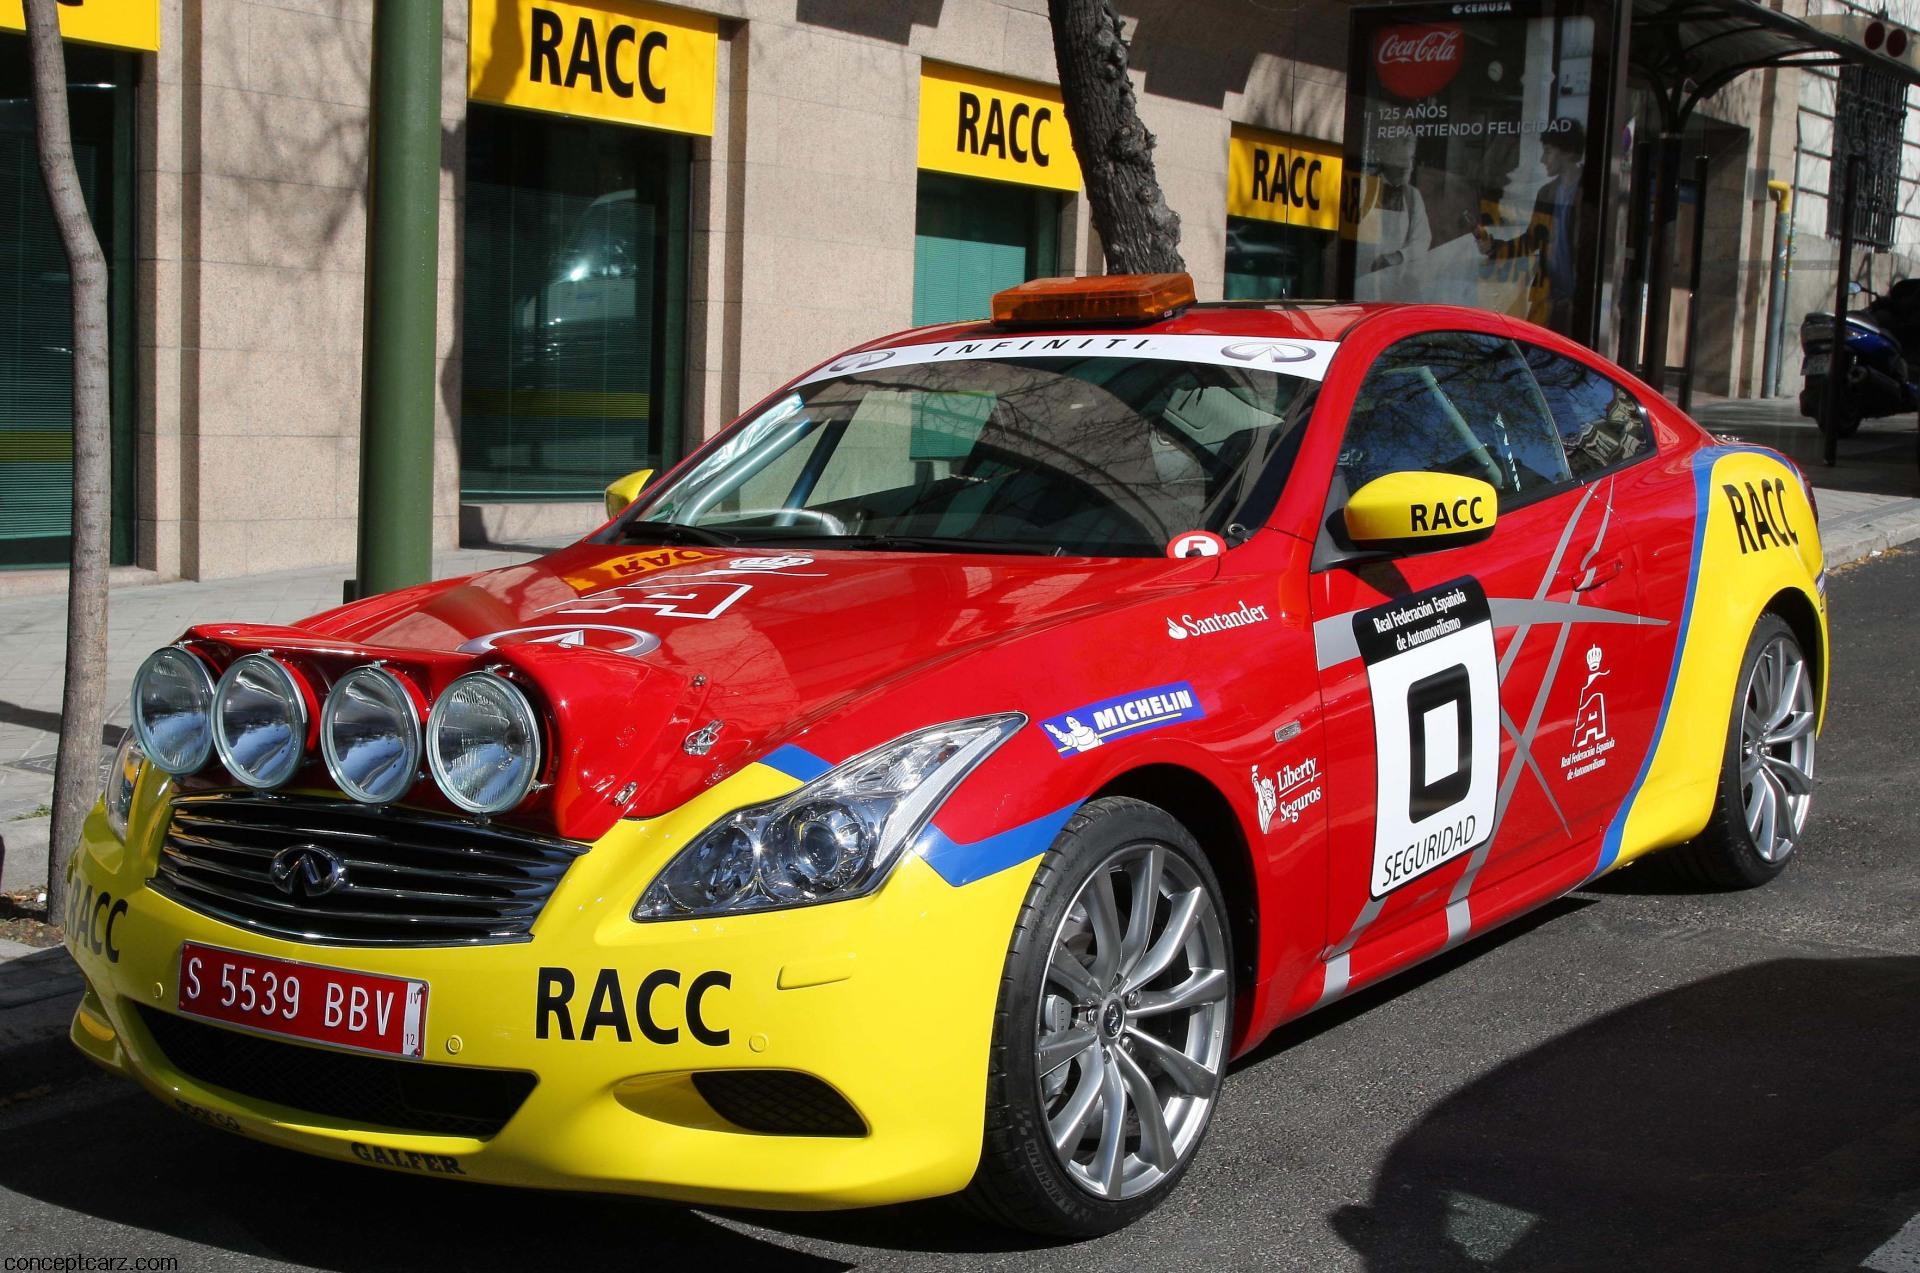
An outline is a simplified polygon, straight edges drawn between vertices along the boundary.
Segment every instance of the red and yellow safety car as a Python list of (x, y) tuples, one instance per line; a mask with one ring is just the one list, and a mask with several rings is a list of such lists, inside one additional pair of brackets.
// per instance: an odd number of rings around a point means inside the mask
[(850, 351), (794, 379), (657, 481), (636, 474), (608, 489), (614, 517), (582, 542), (530, 563), (362, 600), (289, 627), (206, 622), (147, 659), (134, 686), (134, 729), (73, 863), (67, 941), (89, 984), (71, 1031), (80, 1048), (198, 1120), (262, 1141), (402, 1172), (775, 1208), (849, 1206), (961, 1193), (996, 1220), (1071, 1235), (1115, 1229), (1160, 1202), (1199, 1152), (1228, 1062), (1285, 1022), (1464, 941), (1654, 849), (1707, 886), (1758, 885), (1788, 865), (1805, 832), (1826, 669), (1825, 577), (1809, 487), (1776, 453), (1717, 442), (1646, 386), (1568, 340), (1500, 315), (1428, 306), (1196, 304), (1185, 275), (1036, 281), (997, 296), (993, 321), (911, 331)]

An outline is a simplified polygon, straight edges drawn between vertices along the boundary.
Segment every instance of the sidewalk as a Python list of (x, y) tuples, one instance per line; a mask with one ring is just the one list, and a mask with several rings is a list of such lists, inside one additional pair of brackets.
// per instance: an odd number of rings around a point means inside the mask
[(1837, 464), (1830, 469), (1823, 464), (1820, 432), (1813, 422), (1799, 415), (1793, 397), (1758, 400), (1714, 400), (1696, 404), (1695, 418), (1709, 430), (1780, 450), (1801, 465), (1815, 486), (1823, 545), (1830, 568), (1920, 538), (1920, 466), (1916, 466), (1916, 423), (1912, 415), (1866, 421), (1857, 436), (1839, 441)]
[[(64, 669), (65, 593), (0, 599), (0, 847), (0, 891), (34, 887), (44, 882), (48, 825)], [(145, 656), (195, 623), (222, 620), (287, 624), (340, 604), (342, 582), (352, 571), (347, 565), (203, 582), (173, 582), (115, 589), (111, 597), (107, 717), (101, 740), (103, 769), (128, 725), (131, 678)], [(527, 560), (543, 549), (537, 545), (521, 550), (461, 549), (435, 556), (435, 577), (465, 574)]]
[[(1915, 424), (1910, 418), (1867, 422), (1857, 437), (1841, 441), (1839, 465), (1829, 469), (1820, 462), (1820, 433), (1798, 414), (1791, 398), (1765, 400), (1721, 400), (1698, 404), (1695, 417), (1714, 432), (1781, 449), (1801, 463), (1815, 484), (1823, 538), (1830, 567), (1920, 538), (1920, 472), (1915, 463)], [(4, 844), (0, 889), (26, 888), (42, 882), (63, 669), (64, 594), (0, 599), (0, 844)], [(130, 679), (143, 657), (196, 622), (231, 619), (285, 624), (337, 604), (347, 567), (331, 567), (202, 583), (180, 582), (118, 589), (112, 596), (108, 720), (102, 739), (103, 765), (127, 726)], [(529, 559), (537, 550), (520, 551), (458, 550), (435, 558), (437, 576), (467, 573)]]

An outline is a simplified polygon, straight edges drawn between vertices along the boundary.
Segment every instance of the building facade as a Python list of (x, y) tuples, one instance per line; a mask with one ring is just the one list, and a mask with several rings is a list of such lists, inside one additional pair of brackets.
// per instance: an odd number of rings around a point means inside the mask
[[(602, 484), (632, 469), (667, 464), (799, 370), (847, 345), (914, 324), (983, 314), (992, 291), (1029, 277), (1102, 268), (1060, 102), (1044, 0), (718, 0), (676, 8), (630, 0), (445, 0), (434, 526), (436, 544), (512, 543), (590, 528)], [(372, 0), (123, 0), (116, 29), (68, 28), (70, 91), (84, 180), (113, 268), (115, 562), (160, 575), (208, 578), (351, 561), (355, 547)], [(1336, 292), (1350, 9), (1336, 0), (1123, 0), (1139, 104), (1201, 297), (1307, 298)], [(1696, 389), (1751, 396), (1761, 387), (1774, 223), (1768, 179), (1794, 186), (1789, 332), (1832, 292), (1833, 243), (1824, 234), (1832, 80), (1804, 70), (1749, 74), (1702, 109), (1701, 153), (1709, 155), (1706, 212)], [(0, 571), (55, 567), (63, 560), (69, 455), (64, 262), (38, 187), (18, 6), (0, 2), (0, 198), (20, 215), (0, 219)], [(1905, 275), (1920, 241), (1916, 150), (1908, 145), (1895, 250), (1871, 259), (1877, 284)], [(1798, 386), (1798, 357), (1789, 357), (1782, 390)]]

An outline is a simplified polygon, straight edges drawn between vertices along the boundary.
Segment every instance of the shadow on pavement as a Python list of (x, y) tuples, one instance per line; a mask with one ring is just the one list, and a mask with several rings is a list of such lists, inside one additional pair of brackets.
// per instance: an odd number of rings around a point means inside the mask
[(9, 1152), (0, 1156), (0, 1187), (98, 1220), (150, 1232), (115, 1236), (102, 1229), (89, 1244), (95, 1250), (125, 1250), (130, 1237), (154, 1253), (167, 1236), (244, 1256), (353, 1273), (416, 1273), (419, 1269), (520, 1270), (554, 1267), (607, 1268), (745, 1267), (823, 1272), (851, 1267), (736, 1232), (693, 1211), (626, 1198), (530, 1191), (441, 1181), (321, 1160), (228, 1136), (190, 1124), (132, 1087), (101, 1077), (125, 1094), (9, 1129)]
[(1768, 961), (1653, 996), (1506, 1063), (1438, 1105), (1393, 1146), (1377, 1177), (1372, 1203), (1336, 1210), (1331, 1223), (1371, 1270), (1712, 1269), (1856, 1269), (1920, 1207), (1920, 1065), (1920, 958)]
[(1772, 448), (1790, 456), (1819, 488), (1909, 498), (1920, 495), (1920, 469), (1916, 469), (1916, 447), (1920, 444), (1915, 417), (1906, 415), (1865, 421), (1855, 436), (1838, 440), (1837, 462), (1831, 469), (1824, 464), (1821, 434), (1811, 421), (1783, 424), (1763, 417), (1743, 418), (1735, 404), (1724, 404), (1703, 423), (1715, 433)]
[(1498, 927), (1482, 933), (1411, 968), (1366, 986), (1334, 1003), (1284, 1025), (1243, 1056), (1231, 1062), (1230, 1073), (1257, 1066), (1352, 1019), (1464, 967), (1496, 949), (1558, 919), (1595, 905), (1595, 899), (1570, 894), (1550, 901)]

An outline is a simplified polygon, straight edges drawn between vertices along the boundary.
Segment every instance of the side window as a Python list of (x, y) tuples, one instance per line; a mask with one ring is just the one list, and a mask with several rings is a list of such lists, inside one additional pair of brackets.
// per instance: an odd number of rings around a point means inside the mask
[(1575, 361), (1534, 346), (1526, 346), (1527, 361), (1552, 414), (1574, 476), (1581, 481), (1652, 450), (1652, 443), (1644, 412), (1635, 397), (1607, 377)]
[(1391, 471), (1433, 471), (1481, 478), (1496, 487), (1503, 508), (1574, 480), (1552, 416), (1517, 346), (1503, 338), (1475, 333), (1429, 333), (1398, 342), (1383, 353), (1366, 376), (1355, 403), (1339, 461), (1350, 490)]

